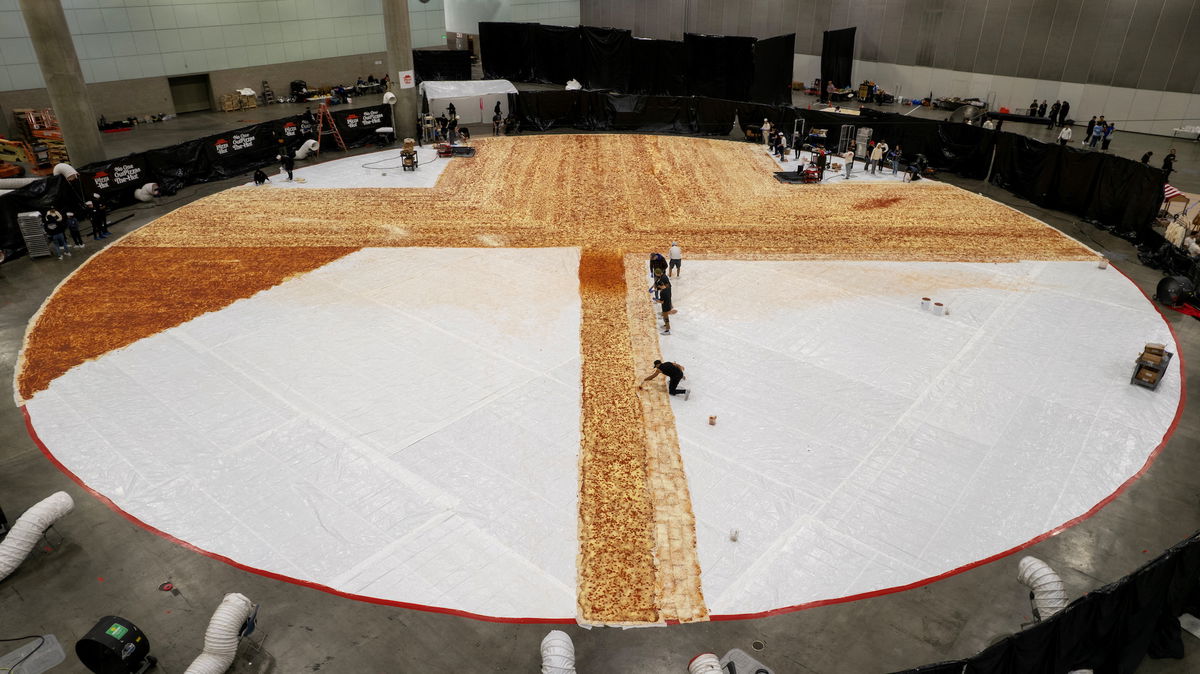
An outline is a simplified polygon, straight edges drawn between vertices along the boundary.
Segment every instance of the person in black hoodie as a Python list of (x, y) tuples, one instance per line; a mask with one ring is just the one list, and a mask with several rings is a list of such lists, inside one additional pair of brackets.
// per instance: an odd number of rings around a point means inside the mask
[(1176, 159), (1176, 150), (1172, 147), (1163, 160), (1162, 169), (1165, 173), (1168, 180), (1171, 173), (1174, 171), (1173, 166)]
[(276, 156), (281, 163), (281, 173), (286, 171), (287, 177), (287, 181), (293, 181), (294, 159), (290, 151), (285, 149), (282, 154)]
[(106, 239), (110, 234), (107, 227), (107, 215), (108, 209), (100, 199), (99, 194), (93, 194), (93, 200), (84, 203), (91, 211), (91, 218), (93, 229), (93, 236), (94, 240)]
[(71, 256), (65, 237), (66, 229), (66, 225), (63, 221), (61, 215), (55, 208), (51, 207), (43, 216), (43, 220), (42, 225), (52, 251), (60, 261), (64, 255)]
[(1070, 103), (1064, 100), (1059, 109), (1057, 124), (1059, 126), (1063, 126), (1068, 121), (1069, 117)]
[(73, 212), (66, 212), (65, 224), (75, 247), (80, 248), (84, 247), (84, 242), (81, 234), (78, 220)]

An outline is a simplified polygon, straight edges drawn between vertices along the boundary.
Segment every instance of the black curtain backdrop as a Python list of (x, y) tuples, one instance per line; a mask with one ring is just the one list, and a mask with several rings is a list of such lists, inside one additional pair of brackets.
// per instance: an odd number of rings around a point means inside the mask
[(471, 52), (466, 50), (413, 50), (414, 68), (417, 82), (426, 81), (462, 81), (471, 79)]
[(832, 82), (835, 86), (840, 88), (849, 86), (851, 82), (855, 35), (856, 28), (847, 28), (834, 31), (825, 31), (823, 37), (821, 65), (821, 100), (827, 100), (826, 87), (827, 83)]
[(533, 66), (536, 24), (500, 22), (479, 22), (480, 57), (482, 62), (485, 79), (504, 79), (521, 82), (533, 81)]
[(572, 78), (579, 79), (582, 75), (582, 59), (581, 54), (582, 46), (579, 28), (533, 24), (534, 28), (533, 81), (544, 83), (565, 84)]
[(756, 102), (777, 105), (790, 105), (793, 62), (793, 55), (795, 48), (795, 33), (756, 41), (753, 46), (753, 68), (754, 78), (751, 86), (749, 100)]
[(611, 89), (620, 92), (629, 92), (631, 71), (633, 63), (632, 52), (633, 37), (629, 30), (580, 26), (582, 64), (581, 83), (588, 89)]
[(629, 93), (656, 95), (687, 95), (688, 89), (686, 76), (687, 54), (683, 42), (634, 38), (631, 44), (631, 64)]
[(688, 93), (694, 96), (703, 96), (736, 100), (750, 100), (750, 89), (755, 76), (754, 67), (754, 38), (727, 36), (703, 35), (688, 33), (683, 37), (686, 53)]

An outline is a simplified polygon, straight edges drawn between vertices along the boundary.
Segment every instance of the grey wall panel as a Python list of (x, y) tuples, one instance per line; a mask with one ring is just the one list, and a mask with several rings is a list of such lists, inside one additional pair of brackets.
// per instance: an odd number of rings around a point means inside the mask
[(1043, 59), (1050, 36), (1050, 31), (1058, 4), (1057, 0), (1035, 0), (1030, 12), (1017, 71), (1019, 77), (1038, 78)]
[(1087, 82), (1092, 65), (1092, 56), (1098, 42), (1100, 27), (1104, 20), (1105, 0), (1085, 0), (1076, 25), (1063, 73), (1063, 80), (1075, 82)]
[(826, 30), (836, 30), (853, 26), (850, 22), (849, 11), (850, 0), (829, 0), (830, 14), (826, 24)]
[[(1110, 85), (1114, 80), (1121, 51), (1137, 0), (1109, 0), (1099, 27), (1096, 44), (1092, 52), (1090, 68), (1086, 83)], [(1099, 11), (1099, 3), (1089, 3), (1089, 12)]]
[(898, 63), (900, 47), (903, 37), (901, 24), (906, 0), (884, 0), (883, 6), (881, 35), (878, 50), (880, 61), (890, 63)]
[(1124, 40), (1119, 50), (1119, 55), (1112, 84), (1116, 86), (1133, 88), (1137, 88), (1164, 4), (1163, 0), (1137, 0), (1135, 7), (1125, 28)]
[(923, 13), (921, 7), (923, 0), (899, 0), (902, 4), (901, 33), (897, 62), (904, 65), (917, 65), (917, 56), (921, 47), (921, 37), (920, 33), (922, 25)]
[(939, 68), (954, 69), (959, 46), (959, 39), (964, 19), (964, 2), (949, 2), (944, 5), (940, 14), (937, 19), (931, 39), (933, 50), (932, 66)]
[(1167, 88), (1168, 79), (1177, 54), (1181, 52), (1181, 44), (1193, 5), (1192, 0), (1165, 0), (1153, 38), (1147, 52), (1147, 56), (1138, 84), (1140, 88), (1158, 90)]
[(955, 44), (956, 50), (953, 68), (962, 71), (974, 71), (981, 34), (985, 27), (984, 22), (987, 0), (976, 0), (964, 3), (962, 20)]
[(1009, 4), (1008, 0), (988, 0), (985, 7), (984, 28), (981, 34), (975, 59), (975, 71), (986, 74), (996, 74), (1000, 53), (1001, 41), (1003, 33), (1003, 26), (1008, 14)]
[[(1193, 5), (1189, 17), (1185, 33), (1171, 68), (1168, 80), (1167, 89), (1173, 91), (1185, 90), (1194, 93), (1200, 93), (1200, 87), (1197, 82), (1197, 78), (1200, 74), (1200, 42), (1194, 39), (1187, 39), (1191, 36), (1195, 36), (1200, 29), (1200, 6)], [(1185, 86), (1190, 89), (1180, 89)]]
[(1079, 18), (1084, 4), (1084, 0), (1059, 0), (1056, 5), (1037, 78), (1048, 80), (1061, 80), (1071, 48)]
[(814, 49), (814, 53), (818, 55), (822, 53), (823, 39), (823, 32), (831, 28), (830, 19), (832, 9), (830, 3), (822, 0), (814, 0), (814, 7), (812, 37)]
[(1007, 11), (1001, 34), (1000, 47), (997, 60), (996, 74), (1007, 76), (1017, 76), (1033, 5), (1033, 0), (1009, 0)]

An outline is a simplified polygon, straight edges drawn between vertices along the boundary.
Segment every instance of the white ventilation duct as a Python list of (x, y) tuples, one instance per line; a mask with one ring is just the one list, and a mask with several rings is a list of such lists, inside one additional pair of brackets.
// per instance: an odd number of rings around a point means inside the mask
[(572, 640), (566, 633), (559, 630), (552, 630), (544, 638), (541, 645), (541, 650), (543, 659), (542, 674), (576, 674), (574, 648)]
[(221, 674), (227, 671), (234, 661), (242, 628), (253, 611), (253, 604), (249, 599), (239, 593), (231, 593), (226, 595), (214, 613), (206, 630), (204, 649), (201, 655), (192, 662), (184, 674)]
[(138, 200), (144, 202), (150, 202), (159, 195), (159, 187), (157, 183), (148, 183), (134, 191), (134, 197)]
[(709, 653), (704, 653), (697, 656), (689, 663), (688, 668), (689, 674), (722, 674), (723, 670), (720, 664), (720, 660), (715, 654)]
[(305, 159), (311, 154), (317, 152), (319, 145), (318, 141), (314, 139), (308, 139), (297, 149), (294, 155), (296, 159)]
[(12, 527), (9, 533), (0, 544), (0, 580), (6, 579), (25, 559), (47, 529), (55, 522), (73, 509), (74, 504), (72, 499), (67, 493), (59, 491), (42, 500), (24, 512)]
[(1031, 556), (1025, 556), (1018, 563), (1018, 580), (1032, 590), (1034, 609), (1039, 620), (1047, 619), (1064, 609), (1069, 604), (1063, 582), (1057, 573), (1046, 564), (1040, 560)]

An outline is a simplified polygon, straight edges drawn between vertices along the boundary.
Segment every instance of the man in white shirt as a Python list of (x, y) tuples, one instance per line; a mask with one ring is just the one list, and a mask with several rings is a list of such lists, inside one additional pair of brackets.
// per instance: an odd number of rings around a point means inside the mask
[(845, 162), (845, 175), (846, 179), (850, 179), (855, 156), (853, 149), (847, 149), (845, 153), (842, 156)]
[(681, 272), (681, 262), (682, 256), (681, 249), (677, 242), (673, 241), (672, 240), (669, 252), (669, 263), (668, 276), (671, 276), (671, 270), (676, 271), (674, 275), (677, 279)]
[(1066, 146), (1070, 141), (1072, 137), (1072, 131), (1070, 126), (1063, 126), (1058, 137), (1060, 145)]

